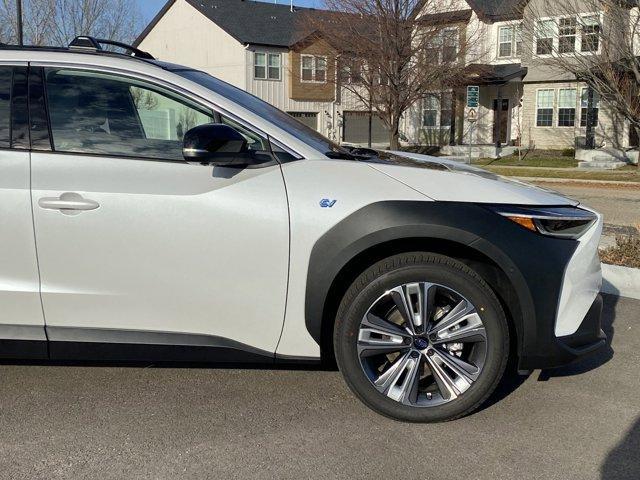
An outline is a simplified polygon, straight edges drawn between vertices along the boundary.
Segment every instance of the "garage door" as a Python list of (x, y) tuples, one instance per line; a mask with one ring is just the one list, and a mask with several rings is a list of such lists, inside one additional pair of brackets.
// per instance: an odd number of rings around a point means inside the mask
[(315, 130), (318, 130), (318, 113), (314, 112), (287, 112), (292, 116), (302, 123), (306, 125)]
[[(346, 143), (351, 143), (365, 145), (368, 143), (369, 117), (369, 112), (350, 111), (343, 114), (344, 130), (343, 141)], [(389, 131), (381, 119), (374, 115), (372, 118), (372, 131), (371, 133), (372, 143), (389, 143)]]

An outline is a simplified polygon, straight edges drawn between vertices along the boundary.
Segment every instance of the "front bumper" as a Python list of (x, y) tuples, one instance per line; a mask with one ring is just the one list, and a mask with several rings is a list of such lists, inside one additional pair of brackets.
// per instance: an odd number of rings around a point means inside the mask
[(522, 356), (519, 363), (519, 370), (545, 369), (564, 366), (598, 351), (606, 345), (606, 336), (601, 327), (601, 320), (603, 304), (602, 296), (598, 294), (576, 332), (570, 335), (546, 339), (545, 345), (539, 354)]

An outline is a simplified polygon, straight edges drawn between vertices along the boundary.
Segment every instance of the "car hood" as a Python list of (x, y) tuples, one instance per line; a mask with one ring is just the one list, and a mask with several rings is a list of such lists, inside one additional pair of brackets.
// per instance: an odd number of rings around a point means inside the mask
[(387, 152), (392, 157), (403, 157), (400, 162), (391, 160), (381, 155), (384, 160), (367, 162), (371, 167), (434, 200), (481, 203), (527, 205), (552, 205), (556, 206), (569, 205), (577, 206), (579, 202), (565, 197), (558, 193), (519, 181), (499, 176), (485, 170), (458, 162), (437, 157), (404, 152)]

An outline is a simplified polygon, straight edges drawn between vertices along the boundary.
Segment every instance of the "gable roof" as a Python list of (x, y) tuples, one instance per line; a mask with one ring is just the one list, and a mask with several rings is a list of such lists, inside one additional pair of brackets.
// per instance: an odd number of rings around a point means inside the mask
[(522, 12), (524, 7), (528, 2), (528, 0), (466, 0), (469, 5), (481, 19), (493, 22), (498, 21), (503, 21), (522, 18)]
[[(318, 10), (310, 8), (296, 7), (291, 11), (290, 5), (269, 3), (251, 0), (184, 0), (242, 44), (249, 44), (282, 47), (290, 47), (301, 41), (313, 33), (305, 24), (302, 18), (305, 14), (329, 13), (325, 10)], [(490, 22), (522, 18), (522, 8), (529, 0), (465, 0), (479, 17)], [(151, 31), (177, 0), (169, 0), (134, 42), (134, 46), (138, 46)], [(427, 15), (423, 17), (425, 21), (441, 20), (440, 16), (450, 21), (457, 13), (456, 21), (467, 21), (471, 10), (464, 10), (459, 12), (450, 12), (443, 14)]]
[[(289, 5), (269, 3), (249, 0), (184, 0), (225, 31), (240, 43), (281, 47), (288, 47), (298, 42), (312, 33), (302, 26), (301, 18), (303, 13), (312, 12), (316, 9), (295, 7), (292, 12)], [(166, 4), (134, 42), (134, 46), (139, 45), (160, 20), (177, 0), (168, 0)]]

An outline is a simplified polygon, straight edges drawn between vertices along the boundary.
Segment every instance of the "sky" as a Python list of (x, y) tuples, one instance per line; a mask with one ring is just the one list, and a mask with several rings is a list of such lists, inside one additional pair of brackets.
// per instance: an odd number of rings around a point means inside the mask
[[(150, 22), (150, 21), (166, 2), (166, 0), (136, 0), (143, 15), (145, 25)], [(299, 6), (316, 7), (321, 7), (322, 1), (320, 0), (294, 0), (294, 4)], [(277, 0), (277, 3), (289, 5), (289, 0)], [(274, 0), (271, 0), (267, 3), (273, 3)]]

